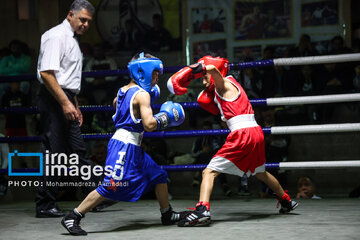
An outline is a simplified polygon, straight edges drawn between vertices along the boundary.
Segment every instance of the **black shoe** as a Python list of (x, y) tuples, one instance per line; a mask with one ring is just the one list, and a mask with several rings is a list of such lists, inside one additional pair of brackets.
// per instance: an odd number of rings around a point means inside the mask
[(200, 206), (197, 206), (195, 211), (190, 212), (183, 218), (178, 222), (178, 226), (181, 227), (201, 226), (203, 226), (207, 225), (211, 223), (211, 219), (210, 212), (207, 208), (207, 207), (203, 205), (198, 205)]
[(41, 210), (36, 212), (36, 217), (39, 218), (48, 218), (63, 217), (65, 215), (62, 211), (57, 208), (53, 208), (51, 209), (45, 210)]
[(241, 196), (250, 196), (250, 193), (247, 186), (241, 186), (238, 192), (238, 195)]
[(298, 203), (296, 201), (292, 200), (289, 200), (285, 199), (279, 202), (281, 205), (281, 209), (280, 207), (279, 213), (282, 214), (288, 213), (293, 210), (298, 206)]
[(82, 229), (79, 224), (80, 224), (81, 219), (85, 217), (85, 216), (78, 212), (74, 209), (72, 212), (63, 217), (62, 221), (61, 222), (62, 226), (67, 229), (67, 230), (71, 235), (78, 236), (83, 235), (87, 235), (87, 232)]
[(104, 209), (117, 203), (118, 201), (107, 199), (103, 201), (96, 206), (92, 209), (92, 212), (99, 212)]
[(170, 206), (168, 211), (164, 213), (161, 214), (161, 221), (163, 225), (170, 225), (174, 224), (179, 221), (186, 216), (189, 212), (190, 211), (177, 212), (173, 211), (172, 207)]

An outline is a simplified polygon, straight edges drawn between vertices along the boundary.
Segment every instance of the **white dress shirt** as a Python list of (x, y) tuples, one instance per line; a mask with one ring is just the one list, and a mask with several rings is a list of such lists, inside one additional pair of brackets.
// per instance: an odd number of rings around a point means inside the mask
[(37, 78), (42, 84), (43, 82), (39, 72), (44, 71), (53, 70), (56, 78), (61, 88), (70, 90), (76, 94), (80, 92), (81, 85), (82, 65), (82, 54), (78, 42), (74, 37), (74, 31), (66, 18), (62, 23), (45, 32), (42, 36), (37, 68)]

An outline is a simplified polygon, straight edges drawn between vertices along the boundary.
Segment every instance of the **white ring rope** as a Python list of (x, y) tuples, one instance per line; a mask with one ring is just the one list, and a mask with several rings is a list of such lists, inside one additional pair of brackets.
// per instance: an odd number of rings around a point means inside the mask
[(341, 168), (356, 167), (360, 167), (360, 160), (338, 160), (336, 161), (318, 161), (310, 162), (312, 161), (298, 162), (280, 162), (278, 166), (282, 169), (309, 169), (330, 168)]
[(267, 106), (289, 105), (308, 104), (330, 103), (345, 102), (347, 102), (360, 101), (360, 93), (355, 93), (353, 94), (336, 94), (330, 95), (312, 96), (290, 97), (266, 98)]
[(345, 123), (343, 124), (332, 124), (314, 125), (310, 125), (288, 126), (277, 126), (271, 127), (271, 134), (294, 134), (313, 133), (315, 134), (320, 133), (324, 133), (345, 132), (349, 132), (360, 131), (360, 123)]
[(360, 53), (355, 53), (357, 54), (342, 54), (336, 55), (316, 56), (303, 57), (289, 58), (283, 58), (273, 59), (273, 62), (275, 66), (280, 66), (299, 65), (320, 64), (328, 63), (345, 62), (356, 61), (360, 61)]

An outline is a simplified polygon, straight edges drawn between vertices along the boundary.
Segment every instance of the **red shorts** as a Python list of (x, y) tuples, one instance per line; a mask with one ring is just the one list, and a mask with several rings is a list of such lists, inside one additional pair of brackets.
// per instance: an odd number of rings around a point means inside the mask
[(207, 167), (216, 171), (219, 172), (243, 176), (245, 174), (249, 175), (253, 175), (259, 172), (265, 172), (265, 145), (263, 132), (261, 126), (254, 127), (246, 128), (233, 131), (229, 134), (224, 145), (215, 155), (212, 159)]

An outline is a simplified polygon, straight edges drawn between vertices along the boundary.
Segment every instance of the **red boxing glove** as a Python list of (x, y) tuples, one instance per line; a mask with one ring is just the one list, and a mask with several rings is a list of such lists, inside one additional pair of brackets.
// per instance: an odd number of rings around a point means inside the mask
[(208, 89), (206, 89), (201, 92), (200, 93), (197, 99), (197, 101), (202, 108), (207, 111), (215, 115), (217, 115), (219, 114), (219, 110), (217, 106), (214, 101), (215, 96), (215, 92), (214, 90), (212, 91)]
[(177, 72), (168, 79), (167, 86), (170, 92), (177, 95), (182, 95), (186, 93), (187, 91), (187, 86), (189, 85), (190, 81), (201, 77), (205, 75), (206, 73), (206, 68), (205, 64), (201, 63), (197, 63), (183, 68)]

